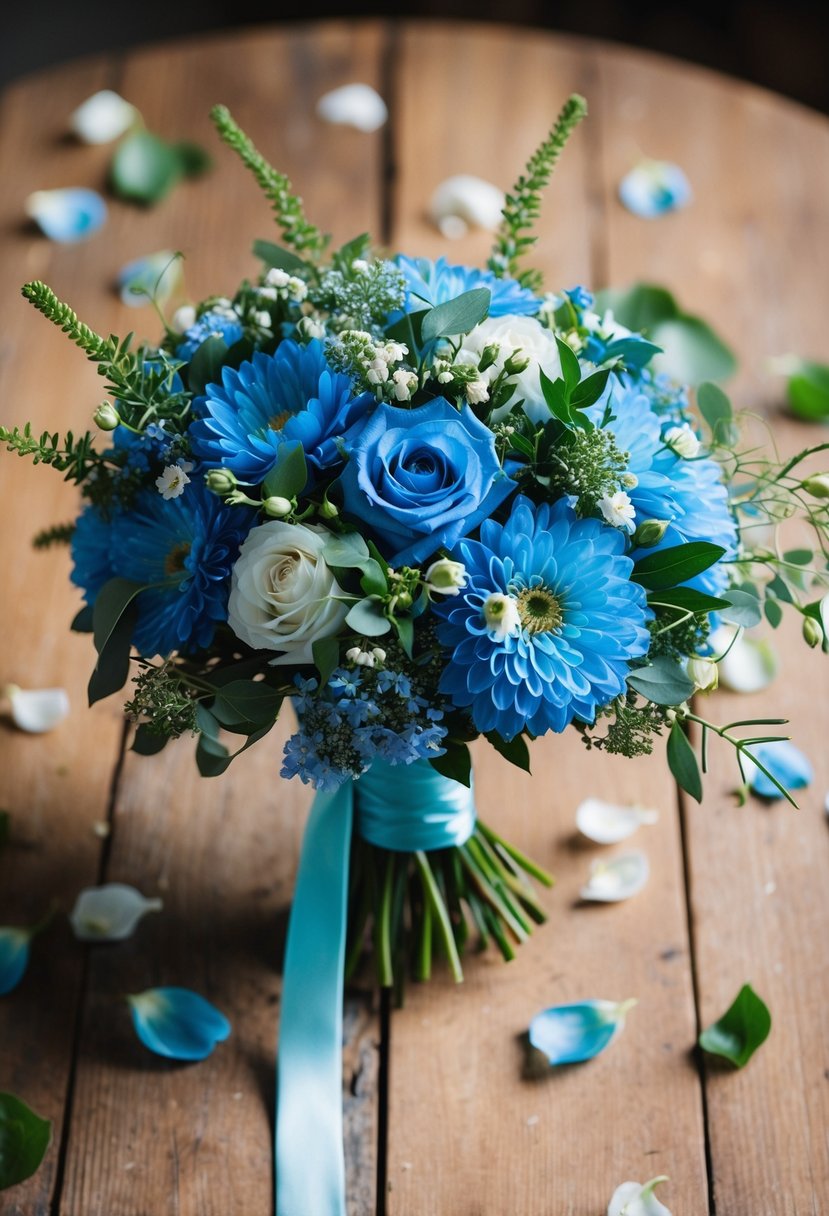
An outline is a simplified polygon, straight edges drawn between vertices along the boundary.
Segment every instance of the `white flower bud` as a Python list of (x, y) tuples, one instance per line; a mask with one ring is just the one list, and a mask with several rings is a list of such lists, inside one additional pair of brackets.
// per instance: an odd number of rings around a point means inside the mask
[(628, 495), (621, 490), (612, 496), (604, 496), (599, 500), (598, 505), (605, 520), (612, 526), (622, 528), (631, 534), (634, 530), (635, 509)]
[(438, 382), (442, 384), (447, 384), (453, 382), (454, 376), (452, 372), (448, 370), (439, 373), (437, 377)]
[(696, 657), (688, 660), (687, 667), (687, 674), (694, 683), (697, 691), (703, 693), (708, 693), (717, 690), (719, 679), (719, 668), (717, 663), (708, 659)]
[(636, 488), (639, 483), (639, 479), (635, 473), (629, 471), (622, 474), (620, 478), (620, 482), (623, 488), (627, 490)]
[(278, 300), (278, 293), (276, 288), (271, 286), (264, 286), (259, 288), (258, 288), (256, 293), (259, 298), (274, 301)]
[(462, 563), (447, 558), (443, 558), (434, 562), (429, 566), (424, 575), (424, 581), (427, 588), (431, 591), (448, 596), (457, 596), (465, 585), (467, 581), (465, 567)]
[(688, 424), (669, 427), (663, 437), (665, 444), (680, 457), (686, 459), (691, 459), (697, 456), (701, 447), (699, 439)]
[(262, 504), (262, 508), (269, 517), (277, 519), (283, 518), (291, 513), (293, 509), (293, 505), (290, 500), (281, 496), (271, 496), (263, 500)]
[(487, 402), (490, 396), (487, 384), (481, 379), (476, 379), (468, 383), (465, 388), (466, 398), (470, 404), (479, 404)]
[(270, 330), (272, 323), (270, 313), (263, 311), (257, 311), (253, 313), (253, 320), (256, 325), (264, 329)]
[(112, 431), (120, 424), (121, 420), (117, 410), (111, 402), (103, 402), (95, 411), (93, 417), (94, 421), (98, 428), (104, 431)]
[(385, 650), (379, 647), (374, 647), (371, 652), (376, 661), (380, 663), (385, 662), (387, 655)]
[(265, 277), (265, 281), (268, 286), (272, 286), (278, 288), (283, 288), (288, 285), (290, 277), (287, 272), (279, 268), (271, 268), (267, 273)]
[(237, 480), (232, 471), (228, 469), (219, 468), (208, 471), (205, 480), (208, 489), (221, 496), (231, 492), (236, 488)]
[(351, 264), (351, 268), (355, 273), (364, 274), (368, 272), (369, 268), (369, 263), (363, 259), (354, 259)]
[(520, 632), (521, 624), (517, 601), (514, 597), (501, 593), (492, 593), (483, 605), (484, 618), (488, 629), (498, 640), (502, 640), (509, 636), (515, 636)]
[(820, 499), (829, 499), (829, 474), (817, 474), (804, 479), (801, 483), (802, 488), (808, 493), (814, 497)]
[(171, 329), (177, 333), (183, 333), (196, 323), (196, 309), (191, 305), (181, 305), (174, 313), (171, 322)]
[(294, 302), (299, 303), (305, 300), (308, 291), (306, 283), (302, 280), (293, 276), (288, 280), (287, 288), (290, 296)]

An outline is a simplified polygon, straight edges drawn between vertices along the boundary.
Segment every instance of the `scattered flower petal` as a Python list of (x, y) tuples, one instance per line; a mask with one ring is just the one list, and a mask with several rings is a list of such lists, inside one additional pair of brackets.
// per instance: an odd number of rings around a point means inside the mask
[(734, 692), (752, 693), (766, 688), (776, 676), (778, 663), (775, 651), (769, 642), (747, 637), (743, 634), (733, 641), (737, 628), (722, 624), (711, 634), (709, 642), (716, 655), (725, 655), (718, 663), (720, 685)]
[(749, 984), (744, 984), (727, 1012), (699, 1035), (699, 1043), (705, 1052), (725, 1058), (737, 1068), (742, 1068), (768, 1036), (772, 1025), (769, 1009)]
[(320, 98), (317, 104), (317, 113), (319, 117), (333, 124), (350, 125), (361, 131), (369, 133), (378, 129), (387, 121), (388, 111), (385, 102), (371, 86), (361, 83), (352, 83), (331, 91)]
[(173, 251), (163, 250), (129, 262), (120, 270), (118, 277), (118, 288), (122, 302), (131, 307), (140, 307), (153, 300), (161, 302), (169, 297), (176, 288), (181, 278), (180, 260)]
[(619, 197), (624, 206), (635, 215), (642, 218), (651, 219), (684, 207), (691, 201), (692, 193), (687, 177), (680, 167), (668, 161), (643, 160), (622, 179), (619, 188)]
[(29, 962), (31, 934), (30, 930), (0, 926), (0, 996), (7, 994), (16, 988), (25, 973)]
[(437, 187), (430, 201), (429, 210), (430, 217), (445, 237), (452, 239), (462, 237), (471, 226), (493, 231), (500, 225), (505, 199), (504, 193), (494, 184), (475, 176), (460, 174), (447, 178)]
[(781, 799), (783, 795), (766, 774), (762, 772), (752, 760), (753, 755), (788, 791), (808, 786), (814, 778), (813, 769), (807, 757), (787, 739), (757, 744), (744, 752), (744, 766), (747, 784), (755, 794), (768, 799)]
[(140, 116), (137, 109), (112, 90), (106, 89), (95, 93), (79, 106), (72, 114), (69, 121), (70, 129), (82, 141), (89, 144), (103, 144), (119, 138), (133, 125)]
[(149, 912), (162, 910), (162, 900), (158, 898), (146, 899), (137, 889), (125, 884), (111, 883), (95, 888), (87, 888), (80, 893), (70, 916), (73, 931), (78, 939), (86, 941), (121, 941), (131, 936), (142, 917)]
[(9, 701), (12, 720), (19, 729), (32, 733), (42, 733), (52, 730), (68, 715), (70, 708), (68, 696), (65, 690), (60, 688), (33, 690), (24, 690), (15, 685), (7, 685), (4, 691), (5, 698)]
[(641, 850), (635, 850), (607, 860), (594, 860), (591, 864), (589, 882), (581, 889), (580, 895), (583, 900), (603, 902), (614, 902), (628, 899), (642, 890), (649, 878), (649, 864), (646, 856)]
[(217, 1043), (225, 1040), (231, 1034), (231, 1025), (223, 1014), (199, 994), (180, 987), (159, 987), (128, 997), (136, 1033), (144, 1045), (157, 1054), (168, 1058), (180, 1060), (201, 1060), (210, 1055)]
[(607, 1216), (671, 1216), (670, 1210), (657, 1200), (653, 1192), (657, 1185), (669, 1180), (667, 1176), (662, 1175), (652, 1179), (644, 1185), (630, 1181), (622, 1183), (614, 1192), (607, 1209)]
[(580, 833), (597, 844), (612, 844), (620, 842), (634, 833), (641, 824), (654, 824), (658, 818), (658, 812), (634, 806), (625, 806), (609, 803), (596, 798), (588, 798), (579, 805), (576, 812), (576, 825)]
[(25, 203), (25, 212), (49, 239), (62, 243), (72, 243), (89, 238), (102, 227), (107, 217), (107, 208), (104, 200), (96, 191), (79, 187), (37, 191), (29, 195)]
[(529, 1039), (532, 1046), (546, 1055), (551, 1065), (569, 1064), (591, 1059), (605, 1049), (622, 1030), (627, 1012), (637, 1003), (634, 999), (619, 1003), (605, 1000), (591, 1000), (582, 1003), (551, 1007), (537, 1014), (529, 1025)]

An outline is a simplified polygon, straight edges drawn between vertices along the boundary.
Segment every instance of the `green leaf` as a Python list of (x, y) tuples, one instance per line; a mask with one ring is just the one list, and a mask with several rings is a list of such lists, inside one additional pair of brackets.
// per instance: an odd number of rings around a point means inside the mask
[(211, 711), (216, 720), (224, 727), (236, 733), (249, 734), (275, 722), (282, 702), (282, 695), (264, 683), (251, 680), (236, 680), (222, 687), (215, 697)]
[(368, 558), (362, 569), (362, 576), (360, 580), (361, 589), (367, 596), (374, 595), (384, 596), (388, 590), (388, 582), (380, 564), (372, 558)]
[(635, 564), (632, 579), (648, 590), (664, 590), (672, 588), (686, 581), (707, 569), (719, 560), (726, 553), (723, 547), (702, 541), (694, 541), (682, 545), (672, 546), (639, 559)]
[(674, 721), (669, 735), (667, 747), (667, 757), (670, 771), (681, 788), (698, 802), (702, 802), (702, 780), (696, 755), (679, 721)]
[(9, 1093), (0, 1093), (0, 1191), (12, 1187), (32, 1176), (40, 1166), (50, 1143), (52, 1126), (50, 1121), (40, 1118), (20, 1099)]
[(727, 395), (716, 385), (706, 381), (699, 385), (696, 395), (697, 405), (715, 440), (722, 442), (728, 442), (733, 432), (733, 413), (731, 403)]
[(539, 367), (541, 389), (546, 403), (551, 414), (566, 426), (572, 429), (573, 421), (572, 414), (570, 409), (566, 387), (564, 380), (560, 378), (553, 381), (547, 376), (543, 369)]
[(384, 614), (381, 604), (374, 600), (365, 598), (353, 605), (345, 619), (345, 623), (356, 633), (368, 637), (382, 636), (390, 630), (391, 624)]
[(203, 395), (208, 384), (221, 382), (221, 370), (226, 361), (229, 347), (220, 335), (212, 335), (203, 341), (196, 350), (187, 368), (187, 380), (190, 391), (195, 395)]
[(526, 741), (522, 735), (518, 735), (508, 742), (501, 737), (497, 732), (487, 732), (485, 736), (490, 743), (504, 758), (517, 767), (528, 773), (531, 773), (529, 751)]
[(227, 748), (221, 743), (205, 734), (199, 734), (196, 752), (196, 761), (200, 775), (207, 777), (220, 775), (225, 772), (231, 762), (231, 758)]
[(178, 159), (179, 166), (182, 176), (189, 178), (195, 178), (202, 175), (212, 167), (213, 162), (209, 153), (200, 145), (190, 141), (179, 141), (172, 145), (174, 152)]
[(71, 622), (70, 629), (75, 632), (84, 633), (93, 633), (93, 605), (87, 604), (80, 609)]
[(156, 203), (166, 196), (182, 175), (183, 169), (182, 160), (175, 148), (147, 130), (140, 130), (126, 136), (118, 146), (113, 157), (110, 172), (111, 185), (115, 193), (122, 198), (147, 204)]
[(790, 409), (798, 417), (809, 420), (823, 420), (829, 417), (829, 366), (804, 360), (796, 360), (796, 367), (787, 384), (787, 393)]
[(764, 612), (767, 619), (772, 628), (777, 629), (782, 621), (783, 617), (783, 611), (778, 600), (774, 598), (767, 597), (764, 602)]
[(137, 605), (134, 600), (145, 587), (125, 579), (117, 578), (108, 581), (99, 592), (93, 608), (93, 633), (98, 659), (88, 685), (88, 699), (90, 705), (112, 694), (122, 688), (128, 677), (132, 637), (137, 617)]
[(414, 626), (412, 617), (398, 617), (394, 616), (391, 621), (403, 649), (408, 658), (411, 659), (413, 654), (414, 636)]
[(756, 594), (735, 589), (725, 592), (727, 606), (721, 609), (720, 614), (726, 622), (750, 628), (758, 624), (762, 618), (762, 612), (759, 600)]
[(661, 323), (651, 333), (652, 340), (662, 347), (662, 353), (655, 356), (651, 366), (656, 374), (666, 374), (676, 381), (694, 386), (704, 381), (725, 379), (733, 375), (737, 367), (736, 357), (731, 350), (702, 319), (688, 315), (683, 315), (677, 319)]
[(406, 345), (411, 355), (416, 358), (423, 343), (422, 330), (424, 318), (429, 314), (429, 309), (425, 309), (407, 313), (398, 321), (386, 329), (386, 335), (388, 339), (399, 342)]
[(136, 729), (131, 750), (137, 754), (147, 756), (156, 754), (163, 750), (168, 741), (168, 736), (152, 730), (147, 723), (140, 723)]
[(339, 643), (335, 637), (325, 637), (315, 640), (312, 644), (312, 652), (314, 664), (319, 672), (320, 680), (320, 688), (325, 687), (331, 675), (339, 663), (340, 653)]
[(687, 587), (679, 587), (671, 590), (652, 592), (648, 597), (648, 603), (653, 607), (667, 606), (689, 611), (695, 614), (713, 612), (728, 606), (729, 601), (708, 595)]
[(422, 341), (426, 343), (442, 337), (466, 335), (487, 317), (492, 293), (486, 288), (476, 288), (429, 310), (423, 321), (422, 332)]
[(699, 1035), (699, 1045), (706, 1052), (726, 1059), (737, 1068), (742, 1068), (768, 1036), (772, 1025), (770, 1010), (749, 984), (744, 984), (727, 1012)]
[(602, 396), (610, 374), (610, 369), (605, 369), (596, 372), (582, 380), (574, 389), (571, 396), (571, 406), (578, 409), (584, 409), (594, 404)]
[(144, 585), (122, 578), (113, 578), (105, 583), (96, 597), (93, 608), (93, 641), (99, 654), (103, 651), (122, 616), (137, 595), (144, 589)]
[(687, 700), (693, 693), (695, 685), (677, 661), (667, 656), (658, 656), (647, 666), (637, 668), (628, 674), (627, 681), (631, 687), (655, 704), (667, 706), (676, 706)]
[(280, 269), (290, 274), (301, 276), (307, 273), (309, 269), (308, 263), (291, 251), (271, 242), (264, 240), (255, 240), (253, 244), (253, 253), (270, 268)]
[(636, 332), (652, 330), (658, 323), (667, 319), (675, 319), (679, 314), (679, 308), (672, 294), (667, 289), (654, 285), (638, 284), (627, 291), (606, 290), (598, 294), (596, 303), (598, 311), (603, 312), (609, 308), (613, 311), (614, 319), (624, 326)]
[(812, 549), (793, 549), (784, 552), (783, 556), (785, 561), (796, 565), (808, 565), (813, 559), (814, 555)]
[(278, 496), (290, 500), (296, 497), (304, 488), (308, 479), (307, 465), (303, 448), (299, 441), (286, 441), (279, 445), (277, 461), (263, 482), (262, 491), (263, 498)]
[(328, 566), (349, 569), (355, 568), (362, 570), (371, 560), (370, 552), (365, 540), (359, 532), (353, 531), (339, 534), (332, 534), (326, 542), (322, 553), (323, 559)]
[(563, 340), (556, 336), (556, 342), (566, 391), (569, 397), (581, 380), (581, 369), (578, 358), (571, 348)]
[(442, 775), (454, 780), (467, 787), (471, 785), (471, 757), (468, 745), (449, 740), (444, 743), (446, 750), (444, 755), (430, 758), (429, 762), (434, 769)]
[(766, 594), (771, 595), (786, 603), (793, 603), (791, 591), (782, 577), (778, 574), (766, 585)]

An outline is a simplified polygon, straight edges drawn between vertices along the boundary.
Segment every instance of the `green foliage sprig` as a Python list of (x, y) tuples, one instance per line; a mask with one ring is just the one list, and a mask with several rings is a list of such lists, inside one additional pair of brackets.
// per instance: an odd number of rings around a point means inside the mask
[(519, 261), (536, 240), (535, 236), (521, 235), (532, 228), (540, 212), (541, 192), (548, 183), (559, 157), (574, 129), (587, 113), (586, 99), (574, 93), (565, 103), (547, 137), (529, 160), (525, 169), (506, 198), (502, 221), (492, 254), (488, 261), (489, 269), (498, 276), (510, 275), (529, 290), (538, 291), (542, 285), (542, 275), (533, 270), (518, 271)]
[(74, 534), (76, 526), (74, 522), (52, 525), (40, 531), (33, 537), (32, 544), (36, 549), (47, 549), (53, 545), (70, 543)]
[(17, 427), (10, 429), (0, 425), (0, 442), (5, 443), (7, 450), (16, 453), (22, 457), (32, 457), (34, 464), (48, 465), (65, 474), (65, 480), (79, 483), (85, 480), (93, 466), (99, 462), (100, 458), (93, 448), (93, 436), (89, 431), (76, 439), (72, 432), (67, 432), (62, 442), (59, 433), (44, 432), (38, 437), (33, 435), (30, 422), (21, 429)]
[(251, 140), (235, 121), (226, 106), (218, 105), (211, 110), (211, 117), (220, 136), (239, 156), (243, 162), (251, 171), (271, 204), (282, 232), (284, 241), (293, 248), (318, 258), (328, 245), (330, 238), (309, 221), (305, 214), (302, 201), (293, 191), (291, 183), (287, 176), (277, 171), (259, 152)]

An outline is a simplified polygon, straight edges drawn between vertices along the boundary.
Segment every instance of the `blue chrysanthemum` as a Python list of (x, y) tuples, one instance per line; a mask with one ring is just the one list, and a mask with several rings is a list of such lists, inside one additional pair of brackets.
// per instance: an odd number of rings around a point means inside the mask
[[(612, 386), (608, 401), (613, 416), (607, 427), (613, 434), (620, 450), (628, 452), (628, 471), (637, 477), (637, 485), (627, 490), (636, 512), (636, 524), (648, 519), (672, 521), (682, 511), (673, 488), (673, 472), (680, 460), (664, 443), (662, 437), (662, 423), (652, 409), (648, 398), (636, 388), (626, 388), (615, 381)], [(598, 425), (602, 420), (607, 406), (604, 400), (585, 412)]]
[(509, 315), (533, 315), (538, 312), (541, 302), (536, 296), (513, 279), (507, 277), (499, 278), (490, 271), (449, 264), (443, 256), (435, 262), (425, 259), (414, 259), (398, 254), (397, 263), (405, 278), (407, 291), (404, 312), (414, 312), (445, 303), (475, 288), (488, 288), (491, 293), (489, 316), (494, 317)]
[(231, 569), (238, 555), (239, 546), (252, 525), (256, 513), (238, 507), (228, 508), (202, 485), (194, 482), (177, 498), (166, 500), (152, 491), (140, 492), (129, 512), (121, 512), (107, 522), (92, 506), (81, 515), (73, 542), (73, 581), (84, 589), (86, 602), (93, 602), (104, 582), (115, 576), (123, 577), (148, 586), (137, 598), (138, 619), (132, 641), (138, 651), (146, 656), (209, 646), (217, 623), (226, 620)]
[(229, 348), (244, 336), (244, 329), (238, 316), (229, 316), (225, 311), (207, 311), (200, 316), (195, 323), (185, 331), (182, 342), (177, 346), (176, 353), (178, 358), (189, 361), (206, 339), (218, 334)]
[(284, 340), (274, 356), (259, 352), (237, 369), (224, 367), (221, 384), (210, 384), (198, 405), (203, 416), (190, 427), (193, 452), (205, 467), (227, 467), (243, 482), (260, 483), (274, 465), (280, 445), (286, 441), (300, 441), (309, 463), (322, 470), (340, 461), (337, 438), (344, 438), (374, 403), (374, 397), (367, 392), (355, 398), (349, 377), (331, 369), (325, 358), (323, 344), (315, 339), (306, 346)]
[[(578, 519), (566, 499), (536, 507), (524, 497), (519, 497), (505, 526), (488, 519), (481, 526), (481, 541), (461, 540), (452, 555), (465, 564), (468, 582), (461, 594), (436, 606), (439, 639), (450, 655), (439, 686), (458, 707), (469, 707), (475, 726), (482, 732), (495, 731), (508, 741), (525, 728), (533, 735), (562, 730), (574, 719), (592, 723), (597, 708), (625, 691), (629, 662), (646, 654), (649, 643), (645, 590), (629, 580), (633, 562), (624, 554), (625, 539), (622, 533), (594, 519)], [(491, 596), (508, 597), (520, 625), (506, 634), (488, 624), (485, 609)]]

